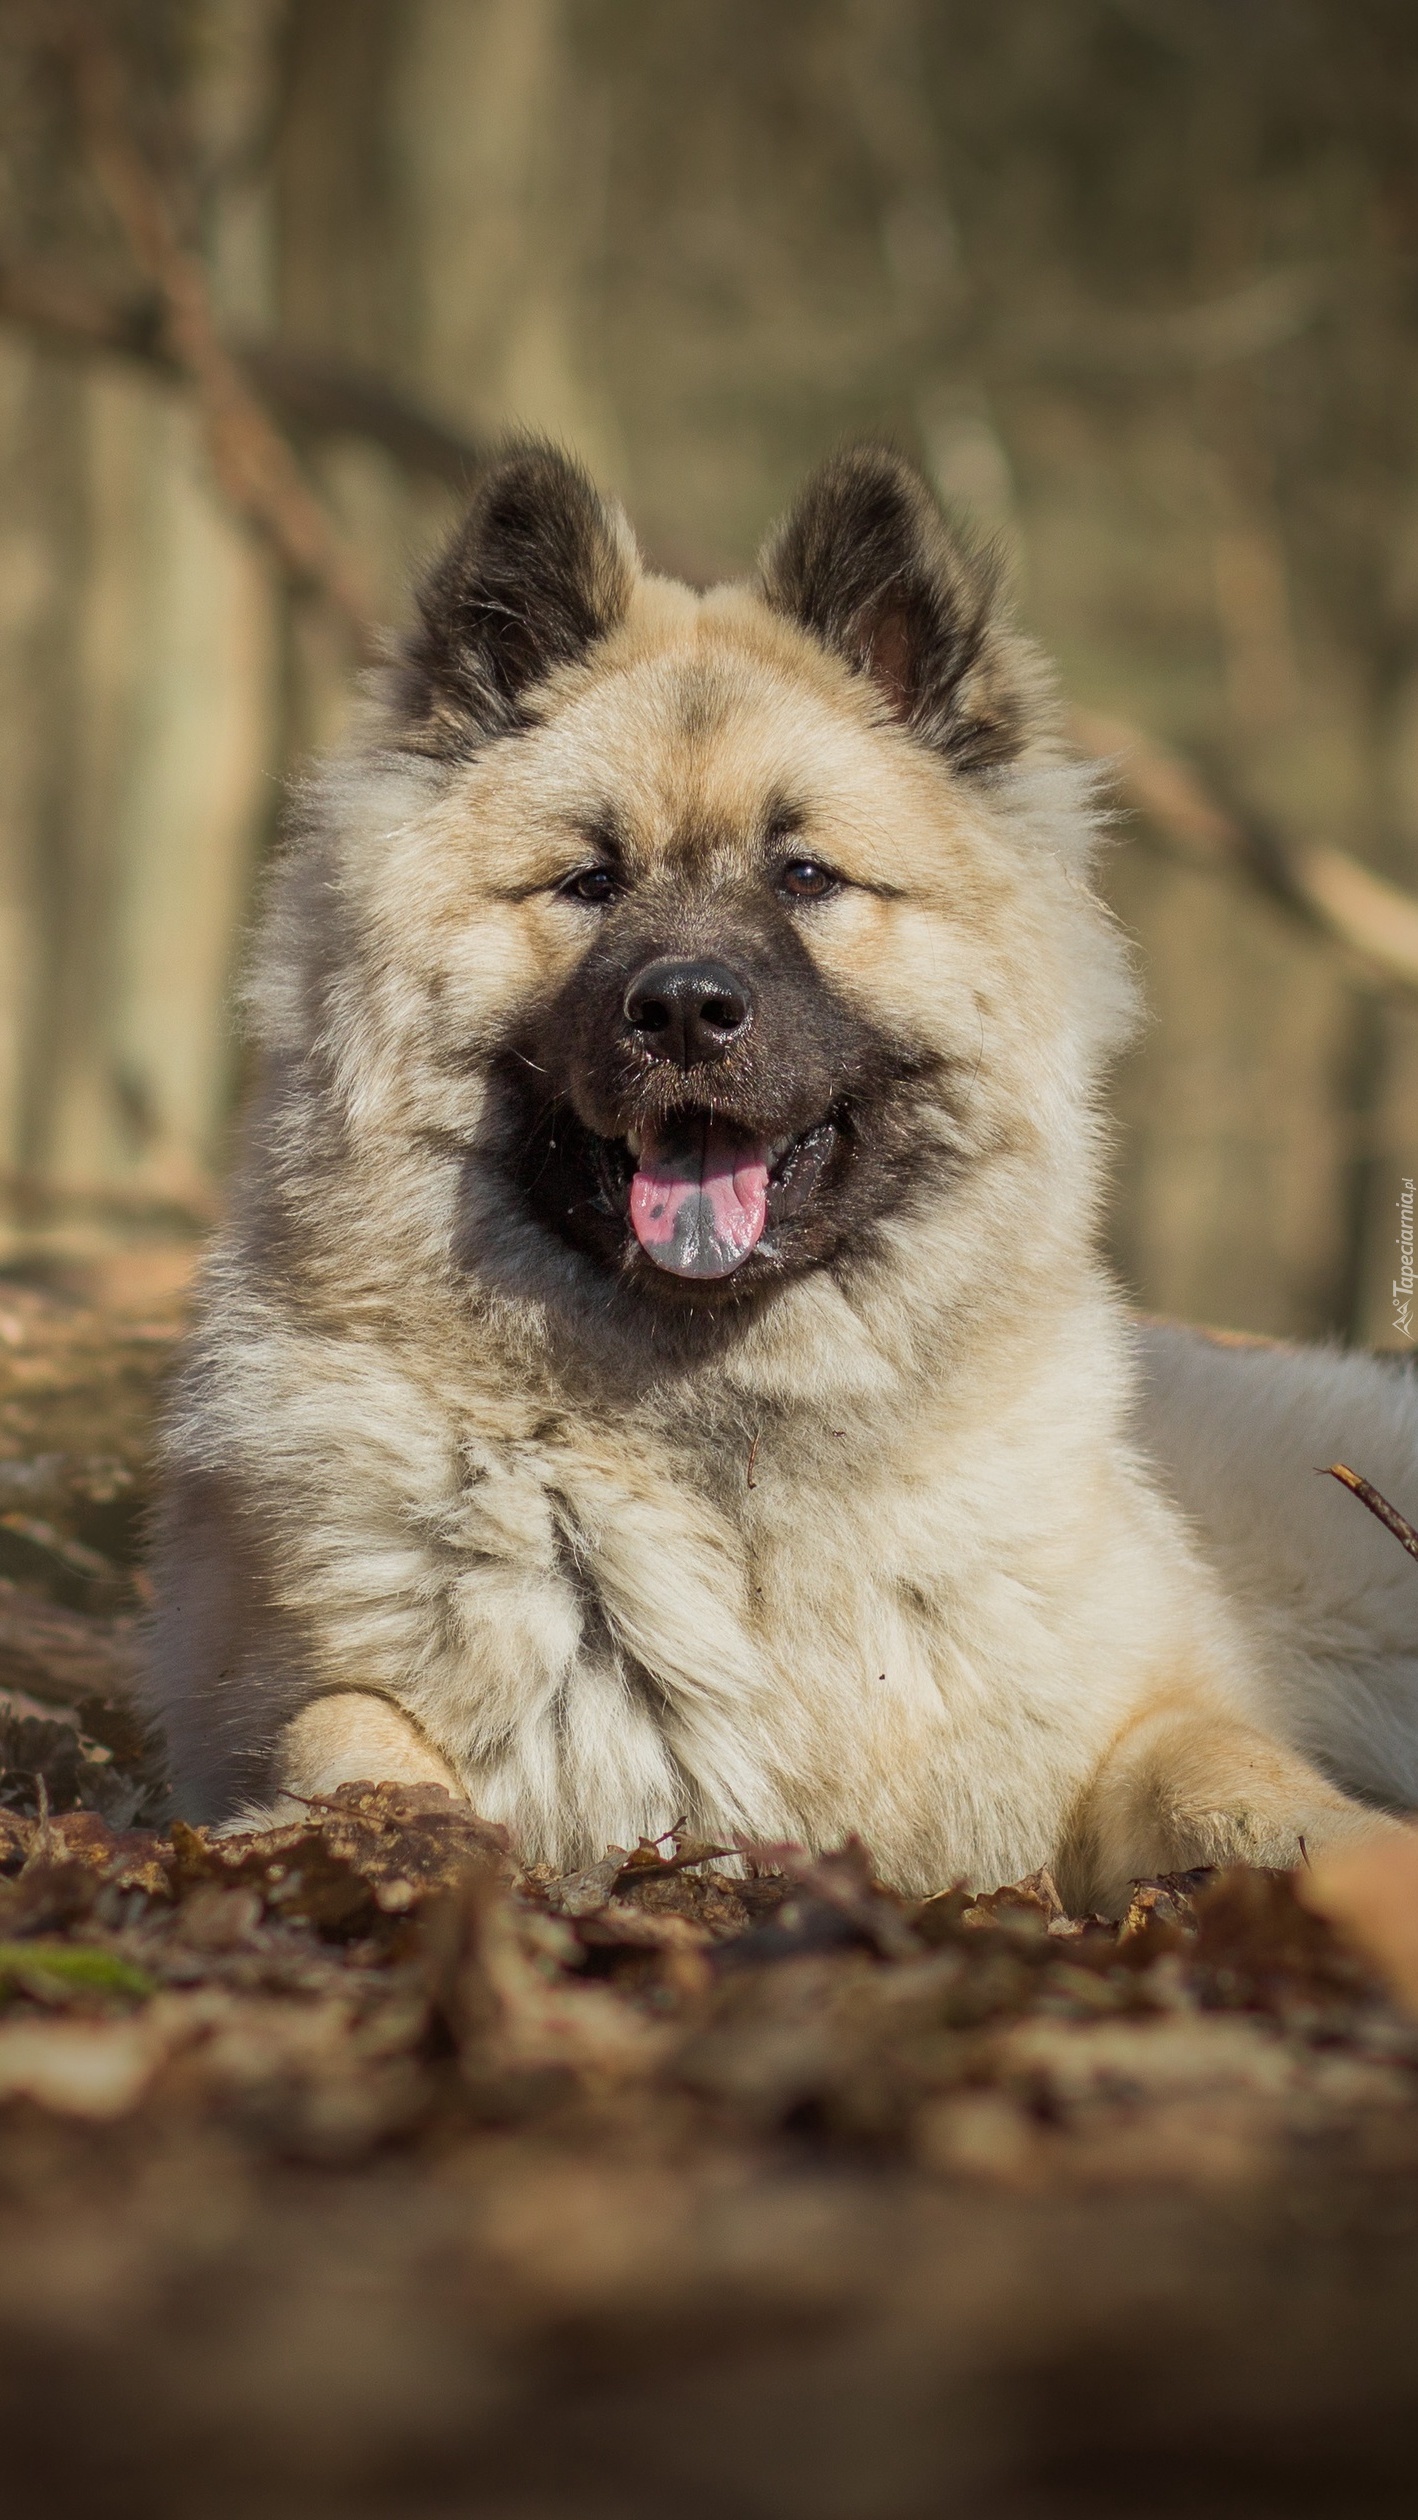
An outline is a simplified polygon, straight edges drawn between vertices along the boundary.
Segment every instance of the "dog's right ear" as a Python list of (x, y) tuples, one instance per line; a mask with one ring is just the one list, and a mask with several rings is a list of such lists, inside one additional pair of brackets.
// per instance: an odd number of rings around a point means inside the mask
[(396, 691), (410, 741), (433, 752), (462, 752), (530, 723), (525, 696), (555, 668), (579, 661), (625, 617), (639, 566), (634, 541), (621, 511), (603, 501), (580, 466), (549, 444), (529, 440), (512, 448), (486, 475), (464, 522), (417, 594), (418, 623), (404, 651)]

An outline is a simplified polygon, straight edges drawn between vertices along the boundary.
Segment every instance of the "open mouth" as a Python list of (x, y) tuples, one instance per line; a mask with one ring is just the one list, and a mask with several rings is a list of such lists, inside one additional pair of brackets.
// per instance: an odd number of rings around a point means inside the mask
[(771, 1235), (772, 1229), (798, 1213), (812, 1194), (833, 1151), (839, 1132), (828, 1118), (795, 1137), (770, 1142), (716, 1113), (701, 1111), (682, 1115), (625, 1141), (634, 1170), (628, 1186), (628, 1217), (640, 1249), (657, 1268), (682, 1279), (711, 1280), (732, 1276)]

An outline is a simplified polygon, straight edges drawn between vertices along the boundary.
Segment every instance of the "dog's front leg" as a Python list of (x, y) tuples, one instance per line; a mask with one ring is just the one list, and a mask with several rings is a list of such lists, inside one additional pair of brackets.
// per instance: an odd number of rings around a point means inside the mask
[(1228, 1862), (1291, 1868), (1320, 1846), (1399, 1825), (1342, 1793), (1303, 1758), (1277, 1741), (1211, 1707), (1174, 1701), (1143, 1713), (1114, 1741), (1074, 1812), (1057, 1869), (1061, 1892), (1074, 1912), (1123, 1913), (1133, 1880)]
[(415, 1723), (387, 1698), (370, 1691), (342, 1690), (313, 1699), (286, 1727), (277, 1749), (275, 1791), (271, 1804), (242, 1810), (223, 1826), (225, 1831), (273, 1826), (304, 1817), (310, 1801), (331, 1794), (340, 1785), (354, 1783), (438, 1784), (458, 1798), (464, 1791), (454, 1771)]

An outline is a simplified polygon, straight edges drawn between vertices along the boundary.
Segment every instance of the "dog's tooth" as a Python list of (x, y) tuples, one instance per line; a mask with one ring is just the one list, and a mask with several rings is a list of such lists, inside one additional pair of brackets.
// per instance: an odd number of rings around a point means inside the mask
[(631, 1131), (626, 1133), (625, 1142), (632, 1157), (638, 1161), (641, 1152), (642, 1142), (641, 1132)]

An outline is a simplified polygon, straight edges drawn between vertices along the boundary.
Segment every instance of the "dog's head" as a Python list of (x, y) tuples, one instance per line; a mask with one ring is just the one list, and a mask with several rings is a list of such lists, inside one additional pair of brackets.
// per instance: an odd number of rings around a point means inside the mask
[(1003, 618), (991, 565), (950, 531), (920, 479), (893, 454), (859, 449), (827, 463), (766, 549), (755, 582), (702, 595), (642, 573), (627, 527), (569, 461), (531, 444), (496, 467), (420, 599), (420, 625), (392, 679), (393, 762), (414, 763), (415, 807), (367, 838), (343, 872), (374, 984), (361, 1017), (411, 1119), (433, 1136), (476, 1143), (482, 1218), (553, 1239), (642, 1304), (737, 1307), (813, 1270), (846, 1268), (904, 1219), (964, 1209), (968, 1183), (1030, 1146), (1077, 1139), (1092, 1069), (1127, 997), (1115, 946), (1080, 877), (1086, 823), (1081, 782), (1041, 741), (1039, 668)]

